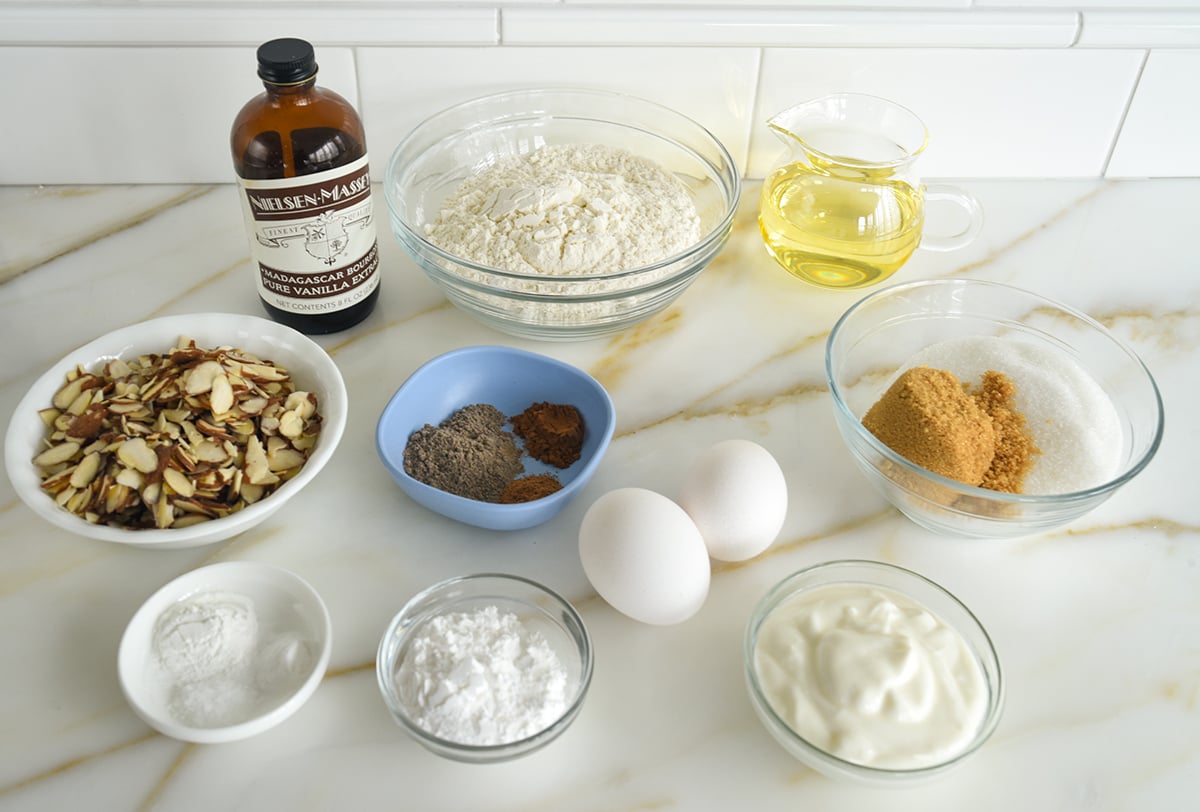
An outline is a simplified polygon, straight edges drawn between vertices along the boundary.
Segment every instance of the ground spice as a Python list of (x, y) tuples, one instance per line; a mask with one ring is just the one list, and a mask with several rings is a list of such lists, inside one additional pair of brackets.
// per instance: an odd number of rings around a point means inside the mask
[(504, 504), (522, 503), (538, 500), (562, 489), (562, 484), (557, 478), (549, 474), (535, 474), (519, 477), (508, 484), (498, 500)]
[(992, 490), (1019, 493), (1025, 477), (1039, 453), (1027, 428), (1024, 416), (1014, 408), (1016, 386), (1002, 373), (990, 370), (984, 374), (979, 389), (973, 392), (949, 371), (920, 366), (904, 371), (863, 418), (863, 425), (889, 447), (912, 462), (948, 478)]
[(438, 489), (479, 501), (498, 502), (506, 486), (523, 471), (520, 451), (511, 433), (502, 429), (508, 418), (490, 404), (473, 404), (461, 408), (437, 426), (427, 424), (410, 436), (403, 455), (404, 471), (415, 479)]
[(560, 468), (567, 468), (581, 457), (584, 432), (583, 418), (576, 406), (541, 402), (532, 405), (511, 420), (514, 433), (523, 439), (526, 453), (540, 461)]

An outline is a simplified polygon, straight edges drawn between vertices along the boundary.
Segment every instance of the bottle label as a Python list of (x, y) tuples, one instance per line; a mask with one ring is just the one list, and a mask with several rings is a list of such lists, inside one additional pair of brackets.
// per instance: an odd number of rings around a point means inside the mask
[(256, 264), (259, 294), (266, 302), (282, 310), (299, 314), (320, 314), (346, 309), (367, 297), (379, 284), (377, 244), (367, 155), (352, 163), (332, 170), (297, 177), (265, 180), (239, 178), (244, 219), (250, 236), (251, 254)]

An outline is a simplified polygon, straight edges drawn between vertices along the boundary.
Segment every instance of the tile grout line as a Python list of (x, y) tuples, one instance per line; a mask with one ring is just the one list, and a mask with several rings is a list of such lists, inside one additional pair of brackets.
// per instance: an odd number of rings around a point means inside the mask
[(740, 182), (744, 183), (749, 178), (749, 174), (752, 152), (754, 127), (759, 113), (759, 104), (762, 94), (763, 71), (766, 47), (760, 47), (756, 49), (757, 63), (755, 67), (755, 78), (753, 88), (753, 93), (747, 113), (745, 125), (745, 143), (742, 166), (740, 172)]
[(1143, 53), (1137, 72), (1110, 144), (1100, 172), (1100, 178), (1107, 178), (1110, 165), (1138, 91), (1152, 49), (1146, 49)]

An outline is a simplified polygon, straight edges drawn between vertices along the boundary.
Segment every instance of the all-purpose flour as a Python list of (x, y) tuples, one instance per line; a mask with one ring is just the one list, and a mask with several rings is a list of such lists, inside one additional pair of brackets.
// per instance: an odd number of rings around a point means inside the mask
[(645, 266), (678, 253), (700, 240), (700, 219), (693, 199), (682, 182), (655, 163), (621, 149), (600, 145), (553, 145), (526, 154), (503, 159), (465, 180), (446, 202), (436, 220), (425, 228), (430, 241), (455, 255), (489, 267), (514, 272), (555, 276), (572, 276), (616, 272)]
[(398, 693), (417, 726), (442, 739), (468, 745), (494, 745), (518, 741), (539, 732), (557, 720), (567, 708), (568, 673), (543, 635), (526, 627), (517, 615), (490, 605), (470, 612), (452, 612), (432, 618), (414, 637), (396, 672)]

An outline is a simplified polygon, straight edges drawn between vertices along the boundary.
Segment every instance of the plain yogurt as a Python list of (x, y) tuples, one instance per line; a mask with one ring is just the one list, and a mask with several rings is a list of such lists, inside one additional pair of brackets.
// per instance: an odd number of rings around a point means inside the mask
[(850, 763), (885, 769), (916, 769), (946, 762), (970, 748), (986, 716), (990, 690), (981, 665), (960, 633), (918, 602), (898, 592), (864, 584), (831, 584), (806, 590), (778, 605), (764, 620), (758, 632), (754, 655), (755, 667), (764, 696), (774, 711), (793, 731), (813, 745)]

